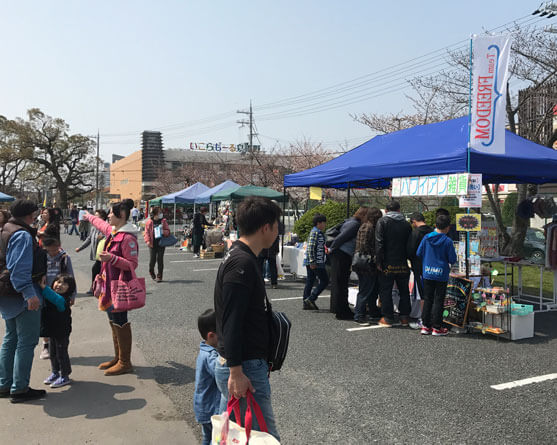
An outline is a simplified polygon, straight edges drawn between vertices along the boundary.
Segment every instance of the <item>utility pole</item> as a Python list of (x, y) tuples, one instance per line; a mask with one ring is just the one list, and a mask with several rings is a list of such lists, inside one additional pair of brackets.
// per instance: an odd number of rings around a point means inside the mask
[(254, 122), (253, 115), (252, 103), (250, 99), (250, 106), (249, 111), (244, 111), (238, 110), (237, 113), (241, 114), (245, 114), (249, 115), (249, 120), (244, 119), (236, 121), (238, 124), (245, 125), (249, 125), (249, 145), (250, 161), (251, 181), (253, 185), (253, 163), (254, 159), (253, 144), (253, 136), (256, 135), (253, 130)]
[(97, 137), (97, 141), (96, 162), (96, 184), (95, 205), (95, 210), (99, 208), (99, 162), (100, 140), (100, 134), (98, 129)]

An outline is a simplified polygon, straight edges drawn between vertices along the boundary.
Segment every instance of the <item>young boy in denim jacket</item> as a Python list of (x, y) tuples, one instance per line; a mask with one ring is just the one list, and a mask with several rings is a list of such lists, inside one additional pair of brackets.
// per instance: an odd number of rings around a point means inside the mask
[(201, 335), (204, 340), (200, 344), (200, 350), (197, 358), (196, 367), (194, 402), (194, 411), (197, 422), (201, 424), (203, 432), (203, 445), (210, 445), (211, 441), (212, 431), (211, 416), (219, 413), (219, 406), (221, 399), (221, 394), (216, 384), (215, 377), (215, 366), (218, 356), (216, 349), (218, 338), (216, 332), (216, 315), (213, 309), (208, 309), (198, 317), (198, 328)]

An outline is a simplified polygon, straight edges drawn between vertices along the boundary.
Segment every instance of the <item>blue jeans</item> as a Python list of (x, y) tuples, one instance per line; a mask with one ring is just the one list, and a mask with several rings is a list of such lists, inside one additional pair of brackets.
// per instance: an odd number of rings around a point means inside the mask
[[(260, 407), (268, 429), (268, 433), (280, 441), (275, 421), (271, 403), (271, 391), (268, 373), (269, 370), (267, 361), (262, 359), (253, 359), (242, 362), (243, 373), (247, 376), (255, 390), (254, 397)], [(221, 413), (226, 411), (228, 399), (228, 380), (230, 371), (226, 363), (222, 364), (220, 356), (215, 367), (215, 375), (217, 386), (221, 393), (221, 402), (219, 412)], [(240, 403), (241, 415), (244, 416), (246, 408), (246, 399), (242, 398)], [(253, 420), (253, 429), (261, 431), (254, 415)], [(233, 419), (234, 414), (230, 415)]]
[(377, 318), (381, 317), (381, 311), (377, 306), (378, 289), (379, 289), (378, 275), (369, 273), (358, 273), (359, 288), (359, 292), (358, 292), (354, 318), (356, 321), (361, 320), (366, 316), (369, 308), (369, 315), (372, 317)]
[(72, 222), (72, 224), (71, 228), (69, 232), (69, 235), (72, 235), (74, 232), (74, 230), (76, 234), (79, 235), (79, 233), (78, 229), (76, 225), (76, 223)]
[(203, 438), (202, 445), (211, 445), (212, 435), (212, 423), (210, 422), (208, 423), (203, 423), (201, 424), (202, 428)]
[(41, 310), (35, 311), (24, 310), (23, 312), (14, 318), (5, 321), (6, 326), (4, 339), (0, 351), (0, 390), (5, 391), (10, 389), (12, 394), (23, 393), (28, 390), (31, 371), (35, 347), (38, 343), (40, 330), (40, 320)]
[[(317, 268), (312, 270), (310, 266), (306, 266), (307, 274), (305, 286), (303, 296), (303, 298), (315, 302), (320, 294), (327, 286), (329, 282), (329, 277), (327, 272), (325, 268)], [(316, 279), (318, 279), (318, 284), (314, 289), (313, 287)]]

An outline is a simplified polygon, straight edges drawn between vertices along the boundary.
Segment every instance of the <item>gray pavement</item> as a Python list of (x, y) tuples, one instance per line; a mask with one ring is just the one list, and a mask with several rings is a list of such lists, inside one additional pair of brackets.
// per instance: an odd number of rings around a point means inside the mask
[[(451, 335), (445, 338), (422, 337), (415, 331), (399, 328), (346, 331), (359, 326), (349, 321), (338, 321), (324, 310), (328, 305), (328, 297), (317, 300), (323, 311), (315, 312), (301, 311), (302, 282), (280, 282), (278, 290), (267, 290), (275, 309), (286, 312), (293, 323), (289, 352), (282, 371), (271, 374), (274, 409), (283, 444), (454, 443), (475, 443), (542, 444), (557, 443), (557, 379), (500, 391), (492, 390), (493, 385), (557, 372), (557, 314), (536, 314), (536, 338), (511, 343), (480, 335)], [(132, 443), (132, 435), (135, 443), (146, 443), (163, 428), (167, 443), (197, 443), (187, 432), (192, 430), (198, 439), (201, 432), (194, 419), (192, 406), (195, 361), (200, 341), (196, 326), (197, 315), (213, 304), (213, 287), (219, 260), (194, 260), (191, 255), (172, 248), (166, 252), (165, 282), (157, 284), (147, 279), (148, 296), (146, 307), (130, 314), (134, 335), (134, 360), (138, 374), (106, 378), (93, 366), (108, 355), (111, 346), (105, 315), (94, 310), (92, 298), (80, 298), (74, 312), (74, 331), (70, 353), (74, 362), (74, 379), (90, 382), (90, 391), (81, 391), (79, 382), (67, 389), (52, 390), (44, 401), (12, 407), (2, 403), (2, 425), (18, 425), (19, 429), (31, 421), (34, 429), (26, 432), (25, 442), (41, 443), (42, 431), (61, 432), (68, 424), (58, 424), (58, 418), (75, 422), (65, 437), (75, 437), (73, 429), (83, 434), (75, 443), (97, 443), (112, 426), (122, 434), (111, 443)], [(85, 253), (71, 255), (84, 281), (91, 265)], [(37, 360), (33, 372), (33, 383), (43, 379), (48, 368), (46, 362)], [(75, 395), (75, 411), (55, 402), (65, 392)], [(147, 250), (141, 241), (139, 276), (147, 276)], [(64, 246), (71, 252), (78, 241), (63, 238)], [(106, 403), (114, 403), (113, 408), (103, 409)], [(36, 418), (42, 421), (34, 432)], [(49, 422), (57, 423), (57, 428), (50, 428)], [(104, 419), (94, 417), (106, 412)], [(113, 385), (125, 387), (114, 390)]]
[[(42, 383), (50, 373), (50, 361), (38, 359), (41, 343), (36, 349), (36, 358), (33, 363), (31, 386), (35, 388), (47, 389), (47, 396), (42, 400), (19, 404), (11, 404), (8, 399), (0, 399), (0, 443), (7, 444), (151, 444), (158, 442), (170, 444), (199, 444), (196, 434), (156, 381), (153, 368), (137, 346), (132, 351), (132, 361), (135, 370), (134, 374), (107, 377), (97, 368), (97, 364), (108, 359), (113, 351), (111, 334), (106, 315), (97, 309), (96, 299), (83, 295), (90, 283), (90, 263), (85, 262), (85, 252), (78, 254), (69, 252), (77, 267), (76, 276), (80, 293), (72, 310), (73, 322), (70, 349), (73, 384), (62, 388), (52, 389)], [(78, 246), (76, 237), (68, 242), (63, 240), (66, 248)], [(0, 335), (4, 335), (4, 324), (1, 322)]]

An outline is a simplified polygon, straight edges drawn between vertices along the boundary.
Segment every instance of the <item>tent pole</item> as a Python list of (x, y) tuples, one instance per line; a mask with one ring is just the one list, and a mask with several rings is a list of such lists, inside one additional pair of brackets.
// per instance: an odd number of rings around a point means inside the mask
[[(469, 65), (470, 69), (469, 73), (469, 135), (467, 147), (467, 173), (470, 174), (471, 168), (470, 161), (471, 139), (471, 131), (472, 109), (472, 74), (473, 52), (473, 40), (471, 36), (470, 41), (470, 47), (469, 51), (470, 61)], [(466, 278), (469, 279), (470, 277), (470, 263), (469, 259), (470, 249), (470, 233), (468, 230), (466, 233), (465, 259), (466, 271)], [(467, 207), (466, 212), (468, 214), (470, 213), (470, 209), (471, 208)], [(480, 219), (481, 217), (481, 211), (480, 213)]]
[(350, 182), (348, 182), (347, 189), (347, 202), (346, 217), (347, 219), (350, 218), (350, 193), (351, 189), (350, 186)]
[(176, 233), (176, 201), (174, 204), (174, 228), (173, 230), (175, 235)]
[(283, 186), (283, 191), (282, 220), (283, 230), (281, 236), (281, 261), (283, 257), (284, 247), (284, 235), (286, 231), (285, 224), (285, 217), (286, 197), (287, 195), (285, 186), (284, 188)]

